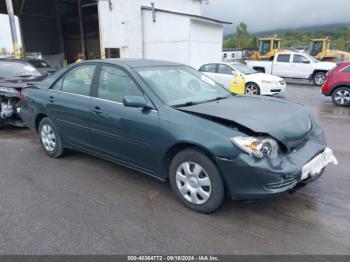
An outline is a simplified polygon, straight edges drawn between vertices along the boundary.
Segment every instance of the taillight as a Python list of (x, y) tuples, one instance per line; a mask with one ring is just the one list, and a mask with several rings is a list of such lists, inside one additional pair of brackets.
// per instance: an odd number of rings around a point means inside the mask
[(24, 87), (20, 92), (19, 96), (20, 100), (20, 101), (24, 101), (25, 100), (24, 89)]

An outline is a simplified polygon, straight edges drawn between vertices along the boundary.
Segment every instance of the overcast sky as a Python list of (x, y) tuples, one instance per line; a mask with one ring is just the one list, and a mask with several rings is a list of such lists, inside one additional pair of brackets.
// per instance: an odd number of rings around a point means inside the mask
[(202, 8), (203, 15), (235, 23), (233, 24), (235, 28), (240, 21), (247, 23), (249, 32), (255, 32), (272, 30), (276, 29), (295, 28), (305, 26), (321, 25), (335, 23), (350, 22), (350, 0), (209, 0), (209, 5)]
[[(12, 46), (11, 33), (9, 24), (9, 20), (7, 15), (0, 14), (0, 49), (4, 47), (5, 48), (9, 51), (12, 52)], [(17, 31), (19, 32), (19, 29), (18, 20), (16, 16), (16, 21)], [(20, 37), (21, 37), (19, 33), (18, 33), (19, 42), (21, 43)]]

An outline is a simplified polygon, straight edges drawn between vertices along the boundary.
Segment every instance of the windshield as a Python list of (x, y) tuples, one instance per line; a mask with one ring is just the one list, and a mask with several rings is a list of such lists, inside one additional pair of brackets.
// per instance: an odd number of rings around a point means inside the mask
[(139, 74), (157, 96), (166, 104), (170, 106), (183, 106), (207, 102), (214, 100), (227, 98), (231, 96), (230, 92), (205, 75), (190, 67), (186, 66), (162, 66), (158, 67), (148, 67), (136, 69)]
[(0, 77), (4, 78), (7, 77), (34, 76), (41, 76), (40, 72), (39, 72), (33, 67), (27, 64), (23, 63), (16, 62), (10, 61), (0, 61)]
[(51, 66), (46, 62), (42, 60), (29, 60), (28, 62), (34, 66), (34, 67), (39, 68), (51, 68)]
[(238, 63), (234, 63), (232, 64), (231, 64), (236, 70), (245, 75), (257, 73), (258, 72), (245, 65)]

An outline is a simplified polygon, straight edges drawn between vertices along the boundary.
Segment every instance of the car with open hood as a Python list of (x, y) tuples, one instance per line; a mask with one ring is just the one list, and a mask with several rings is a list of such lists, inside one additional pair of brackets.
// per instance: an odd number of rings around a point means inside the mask
[(149, 60), (131, 60), (109, 59), (105, 60), (86, 61), (69, 67), (36, 85), (24, 88), (21, 115), (26, 125), (39, 134), (41, 145), (49, 157), (58, 158), (68, 149), (79, 150), (136, 170), (164, 181), (169, 181), (176, 196), (185, 205), (194, 210), (207, 213), (212, 212), (219, 208), (225, 198), (244, 200), (255, 200), (274, 196), (294, 190), (320, 177), (328, 164), (337, 163), (331, 149), (328, 148), (321, 128), (310, 112), (300, 105), (269, 97), (233, 95), (207, 76), (188, 66), (175, 63)]

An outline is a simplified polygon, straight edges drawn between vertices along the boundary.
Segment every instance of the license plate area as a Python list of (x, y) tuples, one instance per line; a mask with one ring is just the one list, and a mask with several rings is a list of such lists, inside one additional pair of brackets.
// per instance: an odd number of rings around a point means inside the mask
[(332, 163), (337, 166), (338, 162), (334, 155), (332, 150), (330, 148), (326, 148), (323, 152), (318, 155), (309, 162), (302, 167), (302, 173), (301, 180), (305, 180), (320, 173), (324, 167), (325, 167), (329, 164)]

